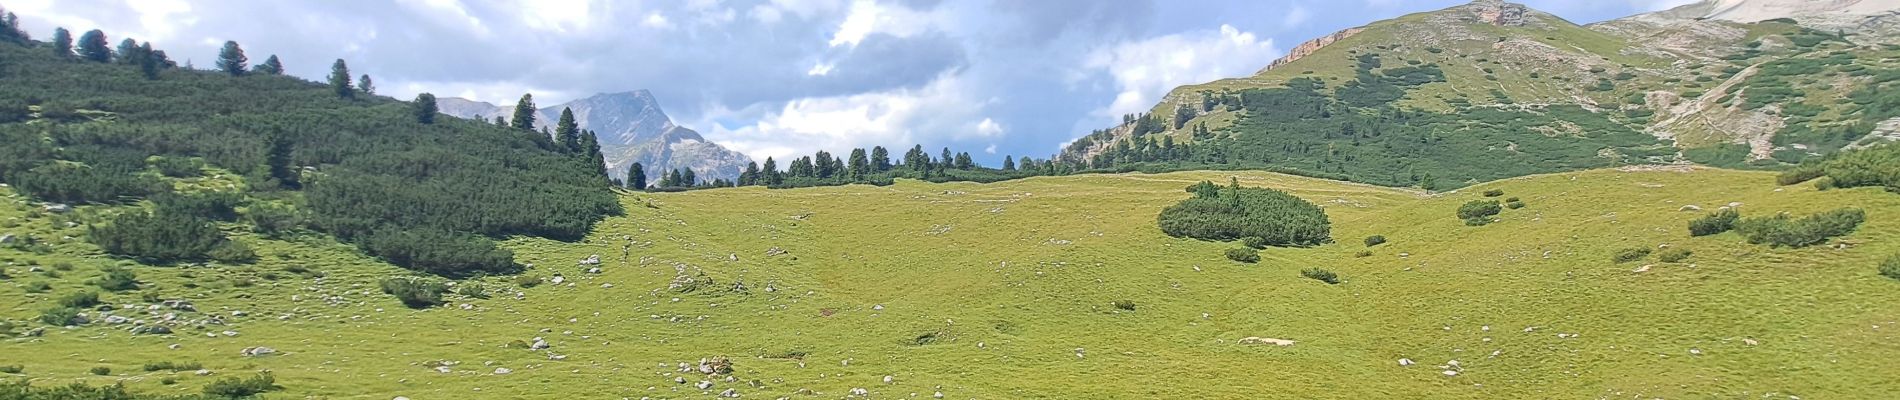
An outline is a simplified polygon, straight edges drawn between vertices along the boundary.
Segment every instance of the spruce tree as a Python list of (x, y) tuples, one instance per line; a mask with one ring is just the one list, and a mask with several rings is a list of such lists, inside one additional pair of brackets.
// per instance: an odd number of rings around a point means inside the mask
[(782, 183), (782, 176), (773, 157), (768, 157), (761, 167), (761, 184), (767, 186), (776, 185)]
[(691, 168), (685, 168), (682, 172), (680, 185), (684, 187), (693, 187), (698, 185), (695, 173)]
[(85, 60), (102, 63), (106, 63), (110, 62), (112, 58), (112, 53), (106, 36), (101, 30), (95, 29), (87, 32), (81, 35), (77, 43), (79, 55)]
[(562, 112), (559, 118), (555, 132), (555, 138), (558, 144), (567, 152), (577, 153), (581, 151), (583, 147), (579, 135), (579, 129), (575, 120), (573, 113), (570, 108), (563, 108)]
[(749, 186), (756, 185), (760, 179), (760, 167), (758, 163), (749, 161), (739, 177), (737, 184), (739, 186)]
[(281, 75), (285, 72), (282, 64), (277, 55), (270, 55), (265, 61), (254, 68), (252, 72), (269, 75)]
[(297, 189), (301, 188), (298, 170), (292, 164), (293, 144), (289, 139), (274, 137), (269, 139), (270, 149), (266, 160), (270, 176), (277, 181), (279, 187), (286, 189)]
[(604, 160), (604, 156), (595, 133), (591, 131), (583, 131), (579, 136), (579, 145), (581, 153), (587, 155), (589, 161), (597, 170), (600, 177), (604, 180), (609, 176), (606, 167)]
[(517, 129), (531, 131), (534, 129), (535, 116), (535, 106), (531, 94), (524, 94), (518, 101), (510, 121), (511, 126)]
[(419, 93), (412, 104), (414, 114), (417, 121), (422, 124), (433, 124), (436, 115), (439, 111), (435, 96), (432, 93)]
[(55, 29), (52, 39), (52, 50), (57, 57), (64, 58), (71, 58), (73, 55), (73, 39), (69, 31), (62, 27)]
[(866, 151), (862, 148), (856, 148), (850, 153), (849, 162), (846, 169), (848, 178), (852, 180), (859, 180), (868, 175), (869, 163)]
[(625, 182), (629, 188), (636, 190), (645, 190), (647, 187), (647, 177), (642, 164), (638, 162), (633, 162), (628, 171), (628, 176)]
[(248, 59), (237, 42), (233, 41), (226, 41), (220, 51), (216, 63), (216, 67), (220, 70), (232, 76), (240, 76), (246, 74), (248, 67)]
[(331, 73), (329, 76), (328, 82), (334, 92), (339, 98), (348, 99), (354, 99), (354, 89), (351, 84), (351, 76), (348, 67), (343, 59), (337, 59), (333, 64)]
[(17, 16), (13, 13), (7, 12), (2, 8), (0, 8), (0, 41), (19, 43), (26, 43), (30, 38), (28, 34), (20, 27)]
[(873, 171), (878, 172), (888, 171), (891, 166), (888, 150), (881, 146), (874, 146), (870, 155), (870, 160)]
[[(137, 41), (130, 38), (125, 38), (117, 47), (115, 53), (116, 55), (115, 62), (120, 64), (133, 65), (137, 65), (136, 55), (139, 45)], [(5, 32), (0, 32), (1, 35)]]
[(1006, 155), (1003, 160), (1001, 169), (1004, 171), (1015, 171), (1016, 169), (1015, 163), (1012, 159), (1012, 156)]
[(369, 75), (363, 73), (358, 82), (358, 91), (366, 95), (375, 95), (375, 87)]
[(138, 65), (145, 78), (149, 80), (158, 80), (160, 67), (163, 67), (163, 62), (159, 55), (154, 52), (150, 43), (148, 42), (136, 47), (135, 54), (136, 54), (134, 62)]

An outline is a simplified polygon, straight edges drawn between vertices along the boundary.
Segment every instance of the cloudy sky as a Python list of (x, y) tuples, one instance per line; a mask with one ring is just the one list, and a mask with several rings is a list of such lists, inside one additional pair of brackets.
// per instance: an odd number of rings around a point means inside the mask
[[(1119, 115), (1146, 110), (1173, 86), (1251, 74), (1301, 41), (1370, 21), (1461, 4), (1459, 0), (539, 0), (394, 0), (298, 1), (252, 0), (0, 0), (36, 38), (46, 38), (57, 25), (76, 32), (102, 28), (114, 44), (127, 36), (151, 42), (174, 56), (208, 68), (225, 39), (240, 42), (255, 62), (279, 54), (290, 73), (317, 81), (335, 58), (345, 58), (356, 72), (371, 74), (384, 94), (405, 98), (423, 91), (505, 104), (529, 92), (544, 106), (603, 92), (650, 89), (676, 122), (755, 158), (880, 145), (901, 148), (914, 144), (968, 151), (988, 165), (1009, 154), (1045, 157), (1069, 140), (1119, 121)], [(1527, 0), (1530, 5), (1582, 24), (1690, 2), (1686, 0)]]

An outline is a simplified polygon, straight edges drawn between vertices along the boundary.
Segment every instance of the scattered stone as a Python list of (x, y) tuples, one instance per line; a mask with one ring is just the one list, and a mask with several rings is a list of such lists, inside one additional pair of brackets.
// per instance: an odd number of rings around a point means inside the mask
[(873, 310), (882, 310), (885, 308), (880, 304), (876, 305), (874, 305)]
[(700, 381), (694, 386), (701, 390), (707, 390), (713, 387), (714, 383), (710, 381)]
[(765, 255), (769, 257), (772, 256), (776, 256), (788, 253), (781, 248), (776, 246), (773, 246), (766, 251)]
[(542, 350), (551, 347), (543, 338), (538, 337), (534, 338), (530, 347), (531, 350)]
[(1290, 340), (1269, 338), (1255, 337), (1241, 338), (1237, 343), (1246, 345), (1269, 344), (1280, 346), (1287, 346), (1295, 344), (1295, 341)]
[(851, 388), (849, 393), (854, 396), (868, 396), (868, 390), (861, 388)]
[(201, 369), (194, 371), (194, 374), (198, 376), (207, 376), (212, 375), (213, 372), (207, 369)]
[(235, 331), (228, 330), (221, 332), (223, 336), (230, 337), (234, 337), (239, 335), (239, 332)]
[(550, 282), (557, 285), (565, 282), (565, 278), (559, 275), (556, 275), (550, 279)]
[(0, 234), (0, 245), (8, 244), (12, 244), (15, 240), (15, 234)]
[(733, 398), (737, 398), (741, 396), (734, 389), (728, 388), (720, 393), (719, 396), (722, 397)]
[(30, 337), (39, 337), (44, 335), (45, 329), (44, 327), (39, 327), (27, 331), (23, 333), (23, 336)]
[(675, 377), (675, 382), (679, 384), (685, 384), (688, 380), (684, 377)]
[(1074, 348), (1075, 355), (1079, 358), (1084, 358), (1085, 356), (1085, 349), (1083, 348), (1076, 348), (1075, 350)]
[(504, 375), (512, 373), (511, 369), (503, 367), (498, 367), (492, 372), (496, 375)]
[(1397, 361), (1400, 366), (1410, 366), (1416, 363), (1407, 358), (1402, 358)]
[(615, 286), (611, 283), (603, 283), (600, 287), (604, 289), (607, 288), (612, 288)]
[(1445, 376), (1455, 376), (1459, 374), (1459, 371), (1453, 370), (1446, 370), (1442, 372)]
[(563, 361), (567, 359), (567, 355), (561, 355), (550, 353), (548, 355), (548, 359), (552, 361)]
[(1690, 348), (1688, 352), (1692, 355), (1700, 355), (1702, 354), (1701, 350), (1700, 350), (1696, 348)]
[(598, 254), (594, 254), (578, 262), (581, 265), (585, 265), (589, 266), (598, 265), (601, 263), (600, 258)]
[(433, 369), (439, 373), (444, 373), (444, 374), (453, 372), (450, 366), (443, 365), (445, 366), (438, 366)]
[(43, 207), (44, 211), (54, 213), (66, 213), (72, 211), (72, 207), (69, 205), (61, 203), (50, 203)]
[(1649, 271), (1653, 265), (1644, 265), (1639, 267), (1632, 270), (1633, 273), (1641, 273)]
[[(166, 326), (162, 325), (140, 325), (134, 327), (129, 331), (133, 334), (139, 334), (162, 335), (172, 334), (173, 330)], [(173, 349), (176, 349), (177, 344), (173, 344)]]
[(1759, 344), (1757, 340), (1750, 338), (1744, 338), (1743, 341), (1746, 345), (1753, 346), (1754, 346)]
[(255, 357), (269, 355), (277, 353), (275, 349), (268, 347), (259, 346), (255, 347), (248, 347), (241, 350), (239, 355), (246, 357)]
[(939, 399), (944, 398), (944, 394), (942, 392), (938, 391), (933, 394), (933, 398), (937, 398)]
[(179, 344), (175, 343), (168, 345), (168, 349), (175, 350), (180, 349), (182, 346)]
[(1679, 211), (1701, 211), (1703, 210), (1700, 206), (1691, 204), (1689, 205), (1685, 205), (1680, 208)]
[(104, 323), (117, 325), (118, 324), (122, 324), (129, 323), (131, 319), (117, 315), (107, 315), (103, 320)]
[(888, 384), (892, 384), (894, 381), (894, 377), (889, 375), (887, 375), (882, 378), (883, 383)]

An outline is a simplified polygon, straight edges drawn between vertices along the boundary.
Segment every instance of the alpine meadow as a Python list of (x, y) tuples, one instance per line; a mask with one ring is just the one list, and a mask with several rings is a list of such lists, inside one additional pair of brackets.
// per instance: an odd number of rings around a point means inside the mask
[[(664, 4), (589, 2), (578, 13), (482, 1), (392, 2), (386, 15), (342, 15), (323, 2), (237, 5), (192, 1), (79, 6), (1, 0), (0, 63), (0, 399), (1385, 399), (1637, 398), (1887, 399), (1900, 387), (1900, 164), (1900, 0), (1708, 0), (1648, 9), (1621, 4), (1554, 8), (1588, 23), (1507, 1), (1345, 2), (1321, 16), (1303, 15), (1322, 2), (1033, 2), (723, 1)], [(1290, 11), (1280, 32), (1332, 31), (1279, 47), (1214, 16), (1146, 8), (1231, 6)], [(1211, 52), (1185, 50), (1198, 35), (1162, 30), (1213, 24)], [(944, 71), (919, 75), (942, 45), (956, 48)], [(881, 91), (862, 88), (915, 78), (930, 82)], [(1043, 59), (995, 61), (1030, 47)], [(734, 60), (697, 64), (698, 50)], [(337, 35), (290, 35), (319, 25)]]

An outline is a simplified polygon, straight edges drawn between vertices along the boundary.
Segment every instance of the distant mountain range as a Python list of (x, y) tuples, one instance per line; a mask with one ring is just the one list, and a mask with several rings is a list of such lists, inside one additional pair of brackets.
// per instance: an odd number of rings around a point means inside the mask
[[(597, 132), (610, 174), (617, 178), (625, 178), (630, 163), (639, 162), (644, 166), (650, 181), (657, 181), (661, 172), (677, 168), (691, 168), (701, 180), (722, 179), (734, 180), (751, 158), (708, 141), (695, 131), (674, 124), (661, 108), (658, 101), (646, 89), (630, 92), (604, 93), (556, 105), (540, 108), (537, 113), (536, 127), (552, 127), (564, 108), (571, 109), (580, 128)], [(437, 100), (441, 113), (467, 118), (480, 117), (490, 121), (499, 116), (505, 119), (512, 117), (513, 107), (459, 98), (450, 97)]]

